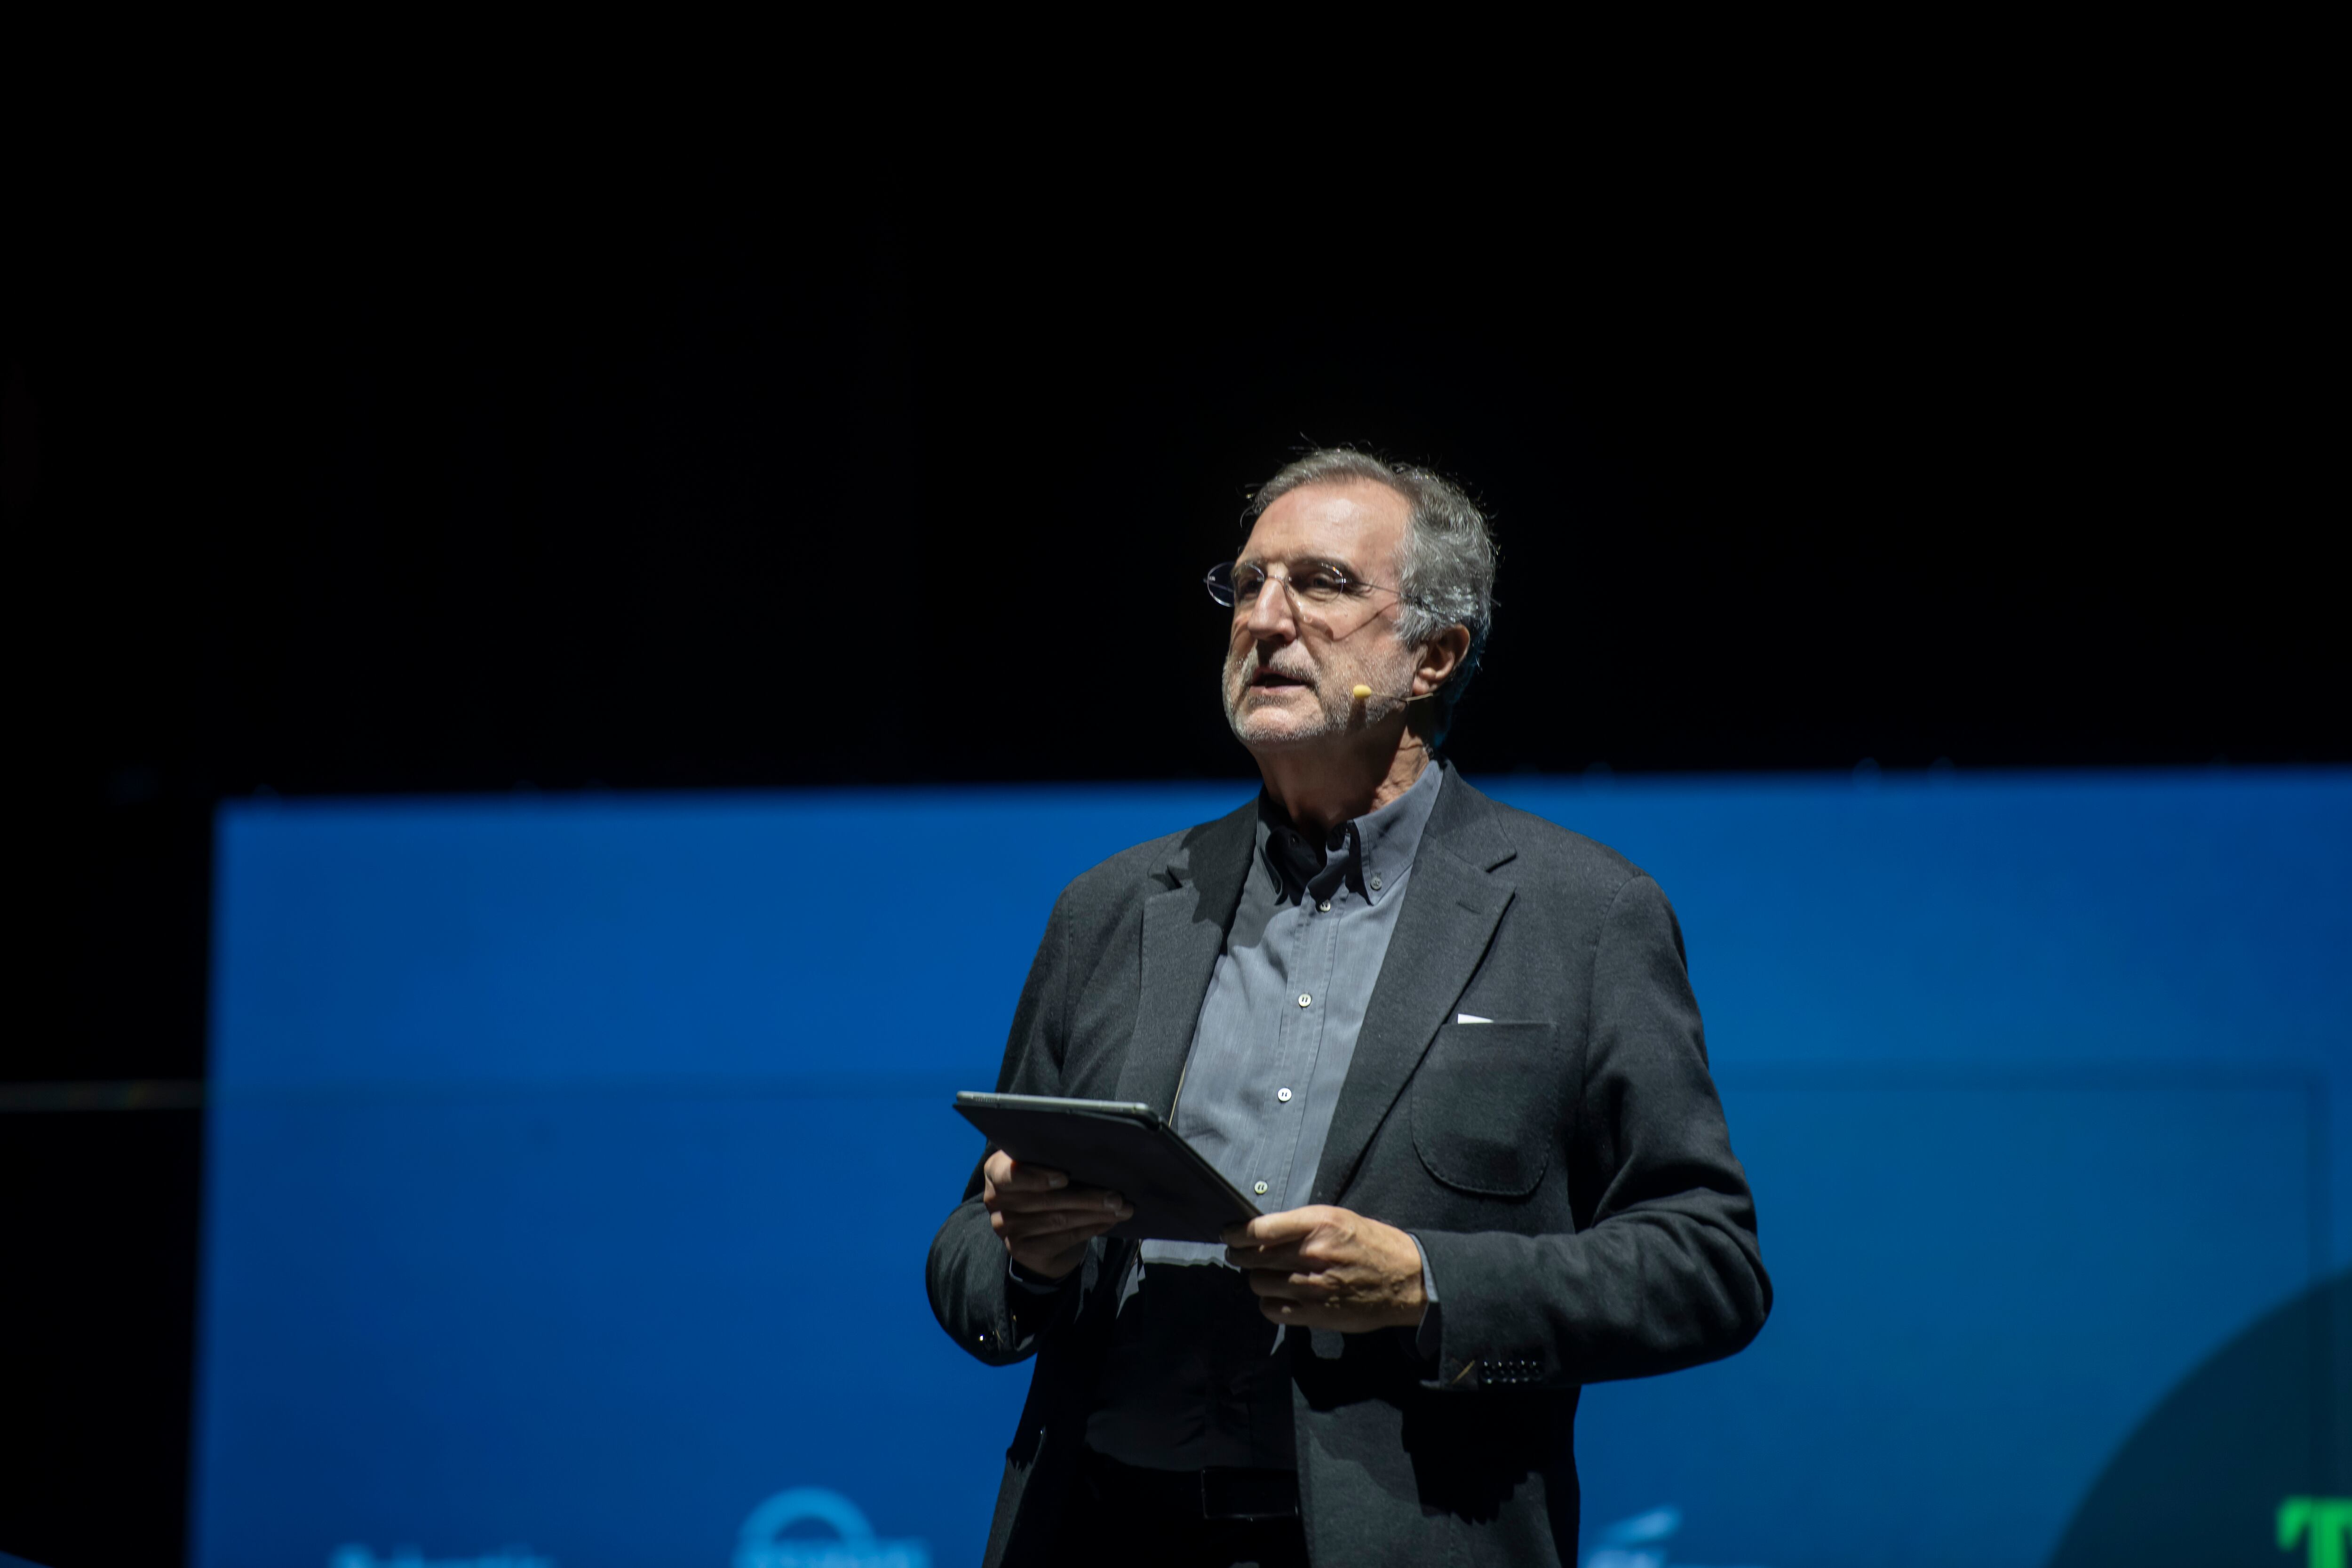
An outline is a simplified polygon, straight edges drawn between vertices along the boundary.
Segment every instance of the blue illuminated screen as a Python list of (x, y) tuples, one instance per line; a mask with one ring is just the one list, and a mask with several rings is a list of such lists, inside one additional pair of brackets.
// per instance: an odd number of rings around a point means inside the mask
[[(1234, 784), (232, 804), (219, 818), (210, 1116), (192, 1559), (205, 1568), (950, 1565), (976, 1562), (1029, 1371), (985, 1369), (948, 1343), (925, 1303), (923, 1256), (980, 1152), (950, 1097), (992, 1084), (1014, 1000), (1056, 891), (1112, 851), (1230, 810), (1250, 789)], [(1720, 1365), (1588, 1391), (1578, 1434), (1588, 1565), (2045, 1563), (2104, 1476), (2183, 1380), (2352, 1257), (2352, 775), (2213, 773), (1632, 782), (1476, 780), (1496, 796), (1618, 847), (1658, 879), (1678, 910), (1735, 1144), (1753, 1181), (1778, 1309), (1752, 1349)]]

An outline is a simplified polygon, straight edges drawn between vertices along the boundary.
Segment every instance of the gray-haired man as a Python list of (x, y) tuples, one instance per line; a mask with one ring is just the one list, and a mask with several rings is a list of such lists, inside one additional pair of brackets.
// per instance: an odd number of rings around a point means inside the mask
[(1108, 1239), (1122, 1200), (991, 1151), (930, 1249), (929, 1292), (942, 1327), (983, 1362), (1039, 1358), (990, 1536), (989, 1563), (1557, 1563), (1574, 1556), (1578, 1501), (1571, 1430), (1580, 1384), (1675, 1369), (1734, 1352), (1756, 1334), (1770, 1305), (1746, 1180), (1730, 1150), (1672, 911), (1654, 882), (1608, 848), (1487, 800), (1433, 756), (1486, 642), (1496, 558), (1483, 517), (1459, 490), (1431, 475), (1336, 449), (1302, 458), (1264, 487), (1244, 552), (1209, 580), (1233, 620), (1222, 689), (1231, 726), (1261, 767), (1262, 796), (1227, 817), (1127, 851), (1076, 879), (1057, 901), (1018, 1006), (998, 1084), (1004, 1091), (1151, 1102), (1266, 1213), (1220, 1247)]

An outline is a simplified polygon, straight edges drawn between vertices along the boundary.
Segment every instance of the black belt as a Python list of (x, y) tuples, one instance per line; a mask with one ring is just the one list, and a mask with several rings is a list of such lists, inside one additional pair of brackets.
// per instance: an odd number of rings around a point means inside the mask
[(1192, 1470), (1162, 1470), (1127, 1465), (1089, 1449), (1085, 1450), (1085, 1479), (1102, 1501), (1115, 1508), (1147, 1510), (1167, 1516), (1239, 1521), (1286, 1520), (1300, 1516), (1296, 1472), (1286, 1470), (1213, 1467)]

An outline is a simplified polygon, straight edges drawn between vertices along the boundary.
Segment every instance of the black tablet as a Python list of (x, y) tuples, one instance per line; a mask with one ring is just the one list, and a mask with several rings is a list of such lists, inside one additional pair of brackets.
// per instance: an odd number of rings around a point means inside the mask
[(1220, 1242), (1223, 1227), (1255, 1217), (1260, 1210), (1177, 1134), (1150, 1105), (963, 1091), (957, 1094), (955, 1109), (1013, 1159), (1065, 1171), (1074, 1183), (1107, 1188), (1125, 1195), (1136, 1212), (1108, 1234), (1132, 1238)]

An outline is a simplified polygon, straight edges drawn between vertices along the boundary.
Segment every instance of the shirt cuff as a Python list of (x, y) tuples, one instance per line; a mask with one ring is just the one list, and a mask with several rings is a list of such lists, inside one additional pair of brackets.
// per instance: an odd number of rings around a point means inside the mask
[[(1014, 1287), (1034, 1296), (1048, 1296), (1056, 1291), (1080, 1270), (1075, 1269), (1058, 1280), (1024, 1269), (1007, 1254), (1007, 1276)], [(1428, 1276), (1424, 1261), (1424, 1279)]]
[(1412, 1332), (1412, 1342), (1415, 1354), (1423, 1361), (1435, 1359), (1441, 1347), (1440, 1297), (1425, 1248), (1422, 1245), (1417, 1236), (1412, 1236), (1421, 1261), (1422, 1281), (1426, 1304), (1419, 1325)]

